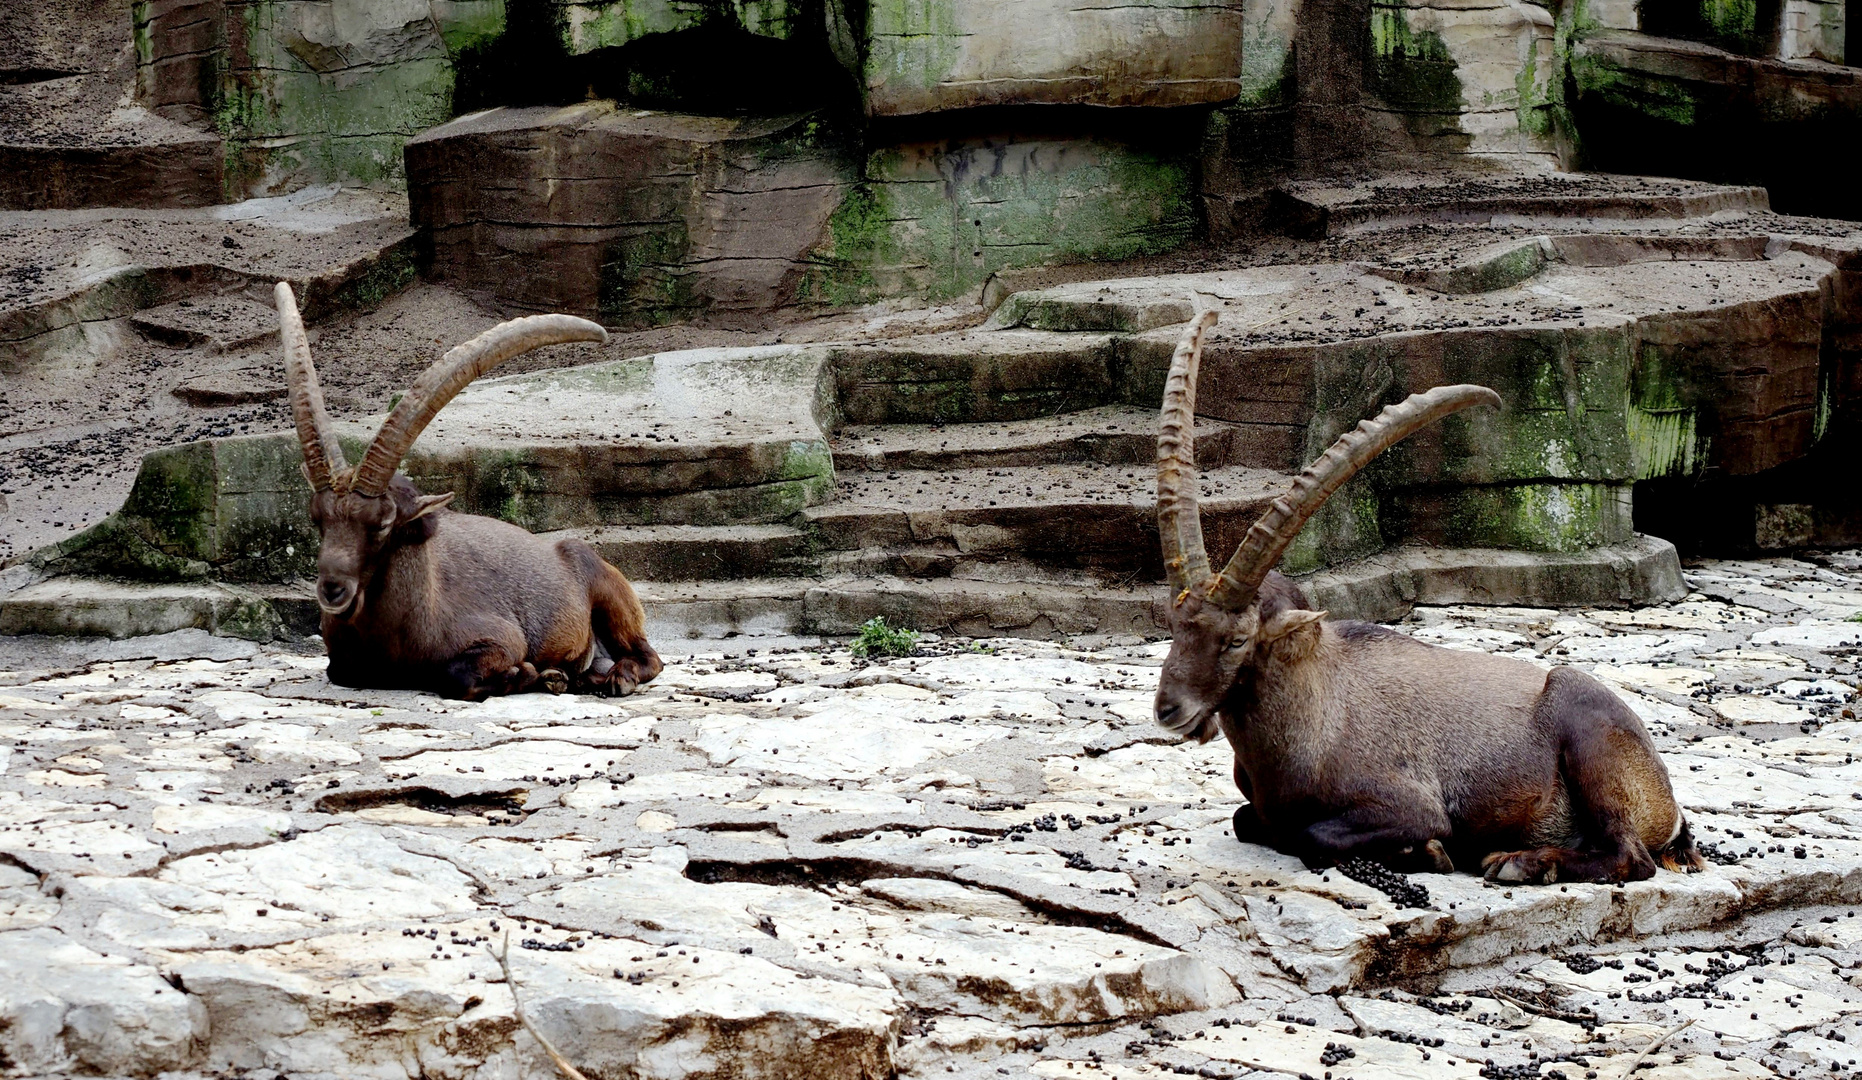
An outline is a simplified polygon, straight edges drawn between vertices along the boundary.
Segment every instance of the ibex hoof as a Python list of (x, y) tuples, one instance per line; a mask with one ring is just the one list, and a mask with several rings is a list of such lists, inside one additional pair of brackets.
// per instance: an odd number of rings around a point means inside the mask
[(1425, 846), (1425, 854), (1431, 859), (1433, 872), (1446, 874), (1455, 872), (1454, 863), (1439, 839), (1430, 839)]
[(540, 689), (551, 694), (561, 694), (568, 690), (569, 680), (566, 674), (558, 669), (550, 668), (539, 672), (537, 678), (537, 684)]
[(1482, 862), (1486, 880), (1507, 884), (1536, 883), (1552, 884), (1557, 880), (1557, 862), (1548, 857), (1545, 848), (1513, 852), (1495, 852), (1485, 857)]

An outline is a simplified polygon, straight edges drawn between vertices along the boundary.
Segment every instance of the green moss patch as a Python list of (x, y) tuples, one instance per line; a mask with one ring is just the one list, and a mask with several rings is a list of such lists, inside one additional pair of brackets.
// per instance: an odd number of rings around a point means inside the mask
[(827, 242), (814, 252), (801, 291), (801, 299), (846, 305), (899, 294), (946, 300), (977, 289), (996, 271), (1057, 262), (1121, 259), (1170, 251), (1189, 240), (1194, 230), (1194, 168), (1188, 157), (1087, 139), (976, 141), (958, 145), (918, 144), (877, 151), (869, 156), (861, 179), (831, 216)]
[(1453, 489), (1403, 492), (1391, 498), (1389, 516), (1403, 523), (1405, 536), (1449, 547), (1485, 547), (1544, 552), (1572, 553), (1626, 541), (1633, 535), (1630, 486), (1626, 484), (1544, 483), (1467, 486)]
[(1463, 89), (1455, 60), (1440, 35), (1433, 31), (1415, 31), (1410, 27), (1406, 7), (1380, 4), (1371, 7), (1370, 34), (1371, 57), (1367, 72), (1366, 87), (1387, 104), (1402, 109), (1459, 114), (1463, 100)]

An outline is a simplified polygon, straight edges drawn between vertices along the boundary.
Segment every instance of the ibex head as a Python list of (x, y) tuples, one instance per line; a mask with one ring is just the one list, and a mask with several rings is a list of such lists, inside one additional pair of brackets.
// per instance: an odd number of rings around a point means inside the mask
[(290, 402), (304, 458), (303, 471), (313, 490), (310, 513), (321, 534), (316, 597), (325, 615), (351, 619), (361, 611), (362, 599), (385, 554), (398, 545), (423, 541), (431, 531), (431, 515), (452, 501), (452, 493), (424, 496), (395, 471), (415, 440), (441, 409), (472, 381), (504, 361), (543, 346), (572, 341), (606, 342), (606, 330), (591, 321), (565, 315), (530, 316), (503, 323), (456, 347), (427, 369), (384, 421), (358, 467), (349, 468), (328, 416), (301, 318), (289, 283), (275, 286)]
[(1206, 308), (1190, 323), (1175, 352), (1166, 384), (1158, 443), (1158, 517), (1162, 551), (1172, 595), (1168, 616), (1173, 642), (1163, 668), (1155, 703), (1156, 719), (1167, 731), (1206, 742), (1218, 733), (1216, 710), (1244, 672), (1273, 658), (1292, 661), (1312, 647), (1323, 612), (1300, 610), (1294, 586), (1271, 572), (1305, 524), (1333, 493), (1380, 453), (1417, 430), (1452, 413), (1476, 405), (1500, 406), (1500, 396), (1485, 387), (1466, 385), (1438, 387), (1391, 406), (1345, 435), (1295, 479), (1291, 490), (1254, 523), (1222, 571), (1212, 574), (1198, 510), (1193, 428), (1197, 377), (1204, 336), (1218, 315)]

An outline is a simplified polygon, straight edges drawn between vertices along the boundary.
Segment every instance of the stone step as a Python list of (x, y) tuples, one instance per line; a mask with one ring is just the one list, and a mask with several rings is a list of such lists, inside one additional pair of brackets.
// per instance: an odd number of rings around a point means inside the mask
[(176, 348), (205, 350), (212, 353), (220, 353), (243, 347), (255, 346), (275, 340), (278, 334), (278, 316), (274, 306), (239, 295), (177, 300), (172, 303), (140, 311), (130, 319), (130, 326), (149, 340)]
[(1114, 583), (1122, 586), (1139, 579), (1150, 580), (1149, 567), (1129, 571), (1107, 568), (1083, 571), (1022, 557), (1022, 553), (1009, 551), (964, 551), (948, 541), (894, 547), (820, 551), (817, 558), (818, 574), (827, 577), (893, 577), (917, 579), (960, 578), (994, 581), (1021, 581), (1053, 584)]
[[(1090, 634), (1165, 637), (1162, 606), (1168, 593), (1157, 579), (1141, 575), (1116, 584), (1006, 563), (996, 572), (1026, 576), (917, 578), (878, 574), (683, 581), (633, 581), (647, 609), (649, 639), (664, 641), (737, 635), (850, 634), (876, 615), (910, 628), (975, 636), (1063, 637)], [(1417, 605), (1485, 604), (1536, 607), (1647, 605), (1677, 600), (1687, 594), (1675, 549), (1666, 541), (1639, 535), (1624, 543), (1573, 554), (1401, 547), (1298, 579), (1313, 604), (1335, 617), (1395, 621)], [(47, 634), (119, 638), (198, 628), (218, 635), (259, 639), (316, 632), (317, 608), (304, 583), (251, 589), (204, 583), (147, 585), (65, 576), (0, 590), (0, 634)]]
[(559, 534), (583, 539), (632, 579), (675, 582), (790, 576), (809, 573), (814, 569), (810, 536), (801, 530), (781, 525), (692, 526), (661, 525), (653, 526), (615, 526), (563, 531)]
[[(667, 640), (731, 635), (852, 634), (871, 617), (882, 616), (895, 625), (969, 636), (1061, 637), (1087, 634), (1167, 636), (1162, 606), (1169, 596), (1161, 581), (1145, 577), (1113, 583), (1006, 562), (996, 572), (1023, 576), (918, 577), (878, 573), (697, 582), (633, 582), (648, 610), (649, 634)], [(1674, 545), (1655, 537), (1637, 536), (1624, 543), (1573, 554), (1404, 546), (1296, 579), (1313, 605), (1337, 618), (1394, 621), (1415, 607), (1472, 604), (1554, 608), (1577, 606), (1625, 607), (1677, 601), (1687, 593)]]
[[(0, 595), (0, 635), (37, 634), (121, 639), (194, 628), (222, 636), (269, 640), (284, 632), (315, 632), (315, 618), (306, 627), (301, 606), (289, 611), (293, 618), (288, 624), (270, 599), (250, 590), (210, 583), (137, 584), (82, 577), (62, 577), (33, 583)], [(315, 611), (309, 591), (304, 588), (302, 598)]]
[[(948, 471), (915, 470), (886, 473), (851, 473), (841, 479), (835, 501), (809, 508), (804, 515), (824, 550), (890, 550), (930, 544), (945, 546), (962, 555), (1014, 552), (1047, 565), (1162, 574), (1156, 535), (1155, 478), (1150, 466), (1070, 463), (1062, 464)], [(1212, 551), (1231, 548), (1272, 499), (1285, 491), (1289, 477), (1270, 470), (1230, 467), (1208, 471), (1203, 478), (1202, 522)]]
[(1725, 185), (1671, 178), (1572, 173), (1537, 173), (1495, 177), (1461, 174), (1431, 174), (1385, 177), (1370, 183), (1341, 184), (1324, 180), (1291, 182), (1275, 190), (1273, 213), (1284, 231), (1313, 239), (1369, 230), (1392, 229), (1425, 224), (1543, 225), (1561, 222), (1607, 221), (1620, 228), (1644, 224), (1664, 226), (1680, 221), (1767, 211), (1771, 207), (1764, 187)]
[(839, 413), (845, 424), (867, 425), (994, 423), (1030, 420), (1112, 405), (1150, 404), (1160, 399), (1164, 372), (1155, 373), (1157, 394), (1151, 398), (1133, 390), (1149, 386), (1149, 377), (1134, 378), (1113, 334), (1055, 333), (1009, 326), (843, 346), (832, 350), (831, 369)]
[[(1158, 410), (1121, 405), (1107, 406), (1020, 421), (934, 425), (912, 424), (853, 425), (840, 429), (833, 440), (835, 468), (843, 473), (909, 470), (956, 470), (1096, 462), (1108, 465), (1148, 465), (1155, 460)], [(1197, 425), (1197, 460), (1205, 469), (1252, 463), (1246, 430), (1232, 424), (1204, 420)]]
[(73, 106), (73, 99), (91, 96), (97, 89), (86, 75), (74, 74), (0, 88), (0, 105), (32, 109), (49, 123), (33, 128), (0, 125), (0, 210), (17, 211), (95, 207), (182, 208), (210, 206), (224, 201), (222, 178), (224, 157), (221, 138), (135, 107), (115, 107), (105, 112)]
[[(1506, 406), (1457, 416), (1406, 441), (1377, 466), (1384, 484), (1532, 484), (1578, 482), (1611, 485), (1716, 466), (1737, 474), (1755, 473), (1800, 456), (1811, 446), (1818, 389), (1797, 373), (1813, 370), (1827, 329), (1854, 316), (1826, 315), (1821, 293), (1862, 256), (1862, 243), (1730, 228), (1714, 238), (1549, 234), (1544, 243), (1383, 263), (1290, 265), (1063, 285), (1009, 296), (994, 317), (997, 325), (1064, 327), (1090, 316), (1102, 325), (1115, 315), (1130, 332), (1113, 340), (1130, 392), (1165, 370), (1180, 331), (1162, 320), (1189, 313), (1192, 293), (1217, 303), (1222, 318), (1207, 338), (1197, 398), (1202, 415), (1251, 429), (1244, 440), (1279, 453), (1250, 454), (1247, 461), (1261, 467), (1298, 469), (1348, 426), (1383, 403), (1443, 383), (1476, 382), (1498, 390)], [(1754, 393), (1701, 397), (1682, 387), (1759, 370), (1769, 375)], [(1496, 535), (1443, 536), (1449, 546), (1511, 546)], [(1652, 419), (1624, 424), (1631, 397)]]
[[(108, 352), (109, 324), (155, 309), (144, 320), (151, 333), (185, 345), (221, 343), (226, 348), (260, 331), (256, 313), (241, 302), (270, 308), (274, 283), (287, 279), (296, 287), (305, 318), (313, 323), (342, 313), (368, 309), (415, 280), (415, 245), (402, 197), (383, 192), (324, 188), (224, 206), (184, 209), (98, 208), (0, 212), (0, 230), (21, 271), (0, 287), (0, 371), (27, 374), (43, 363), (72, 364), (76, 358)], [(177, 302), (225, 304), (226, 320), (194, 318)]]
[(735, 635), (852, 634), (873, 617), (884, 617), (893, 625), (980, 637), (1005, 636), (1052, 638), (1091, 633), (1157, 637), (1162, 633), (1156, 612), (1163, 590), (1146, 584), (1127, 589), (1039, 582), (1000, 582), (945, 578), (928, 580), (883, 576), (841, 576), (816, 579), (772, 579), (724, 582), (634, 583), (648, 609), (648, 633), (668, 640)]
[[(1221, 305), (1223, 320), (1208, 338), (1198, 396), (1210, 550), (1228, 551), (1292, 472), (1381, 405), (1438, 384), (1471, 381), (1494, 387), (1504, 407), (1458, 414), (1393, 448), (1311, 523), (1286, 565), (1302, 571), (1366, 554), (1389, 542), (1563, 553), (1620, 544), (1632, 536), (1631, 488), (1638, 479), (1761, 472), (1806, 454), (1817, 424), (1819, 352), (1827, 336), (1854, 322), (1839, 276), (1862, 264), (1862, 241), (1715, 228), (1710, 234), (1604, 241), (1593, 233), (1554, 233), (1506, 248), (1369, 264), (1292, 265), (1120, 279), (1016, 293), (1001, 308), (1003, 326), (879, 342), (699, 349), (484, 380), (463, 392), (422, 436), (405, 469), (426, 492), (456, 491), (458, 509), (501, 517), (536, 532), (611, 527), (777, 527), (796, 530), (722, 539), (673, 531), (615, 540), (616, 557), (647, 580), (849, 572), (953, 577), (985, 573), (1013, 554), (1044, 570), (1159, 578), (1149, 447), (1164, 376), (1179, 333), (1165, 308), (1198, 293)], [(314, 547), (295, 437), (282, 433), (211, 439), (151, 453), (121, 514), (33, 560), (45, 571), (159, 578), (182, 569), (231, 580), (286, 580), (306, 574)], [(1118, 332), (1065, 330), (1067, 312), (1137, 312)], [(1696, 389), (1766, 370), (1752, 393), (1701, 396)], [(337, 425), (356, 454), (374, 426), (363, 421)]]
[(176, 385), (170, 392), (190, 405), (201, 408), (208, 408), (284, 399), (287, 391), (276, 365), (270, 363), (214, 371), (188, 379)]

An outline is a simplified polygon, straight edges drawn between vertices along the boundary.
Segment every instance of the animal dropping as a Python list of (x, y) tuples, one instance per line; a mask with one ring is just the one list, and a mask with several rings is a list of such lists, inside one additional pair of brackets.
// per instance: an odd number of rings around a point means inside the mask
[(1168, 616), (1172, 639), (1155, 700), (1156, 721), (1169, 732), (1204, 742), (1222, 733), (1234, 748), (1234, 779), (1247, 802), (1234, 813), (1235, 836), (1301, 858), (1314, 868), (1365, 858), (1406, 873), (1478, 865), (1500, 882), (1620, 881), (1650, 878), (1659, 864), (1674, 869), (1704, 867), (1651, 738), (1635, 714), (1604, 685), (1573, 667), (1544, 670), (1516, 659), (1435, 647), (1372, 623), (1326, 620), (1294, 583), (1273, 569), (1308, 519), (1345, 483), (1379, 454), (1425, 426), (1463, 409), (1502, 404), (1493, 390), (1473, 385), (1442, 386), (1410, 397), (1340, 437), (1249, 530), (1223, 570), (1212, 574), (1199, 519), (1193, 437), (1196, 383), (1203, 339), (1218, 313), (1205, 309), (1192, 321), (1175, 351), (1165, 391), (1157, 450), (1159, 531), (1173, 597)]
[(418, 436), (446, 404), (476, 378), (505, 361), (546, 345), (575, 341), (605, 342), (607, 332), (594, 322), (557, 313), (506, 321), (444, 354), (392, 409), (357, 467), (349, 468), (327, 414), (298, 308), (288, 282), (275, 288), (290, 401), (312, 494), (309, 513), (321, 536), (316, 593), (332, 683), (353, 687), (424, 690), (467, 700), (534, 690), (624, 695), (658, 675), (663, 664), (644, 636), (644, 608), (627, 579), (582, 540), (541, 538), (504, 521), (448, 510), (453, 494), (423, 495), (396, 469)]

